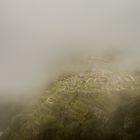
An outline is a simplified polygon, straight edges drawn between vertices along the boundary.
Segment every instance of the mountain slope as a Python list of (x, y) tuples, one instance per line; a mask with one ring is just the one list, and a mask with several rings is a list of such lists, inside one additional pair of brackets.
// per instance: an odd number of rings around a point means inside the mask
[[(108, 62), (96, 59), (92, 59), (84, 62), (79, 65), (81, 65), (80, 70), (73, 72), (72, 71), (63, 73), (63, 74), (49, 84), (36, 102), (22, 113), (17, 116), (14, 121), (9, 128), (5, 133), (3, 137), (4, 140), (102, 140), (109, 140), (113, 139), (120, 140), (124, 139), (126, 140), (133, 139), (137, 134), (134, 135), (133, 131), (136, 130), (138, 134), (140, 129), (137, 125), (137, 129), (130, 128), (135, 127), (135, 123), (140, 121), (140, 114), (136, 111), (138, 116), (136, 119), (131, 110), (132, 110), (137, 107), (139, 110), (139, 102), (135, 103), (137, 98), (139, 98), (139, 93), (140, 89), (138, 75), (132, 74), (131, 73), (114, 68), (111, 62)], [(135, 107), (132, 104), (136, 103)], [(128, 124), (131, 122), (131, 125)], [(129, 131), (126, 130), (129, 128)]]

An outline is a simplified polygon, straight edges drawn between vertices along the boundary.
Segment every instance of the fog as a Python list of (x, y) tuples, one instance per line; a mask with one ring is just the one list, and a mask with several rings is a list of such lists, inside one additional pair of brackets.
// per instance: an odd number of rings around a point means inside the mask
[(19, 96), (25, 94), (34, 93), (41, 89), (49, 79), (50, 75), (53, 75), (62, 66), (63, 62), (73, 56), (77, 56), (83, 54), (93, 53), (95, 55), (100, 54), (104, 54), (108, 52), (116, 51), (120, 52), (118, 59), (119, 64), (131, 67), (139, 64), (140, 60), (140, 26), (140, 0), (66, 0), (1, 0), (0, 3), (0, 95), (2, 99), (14, 96)]

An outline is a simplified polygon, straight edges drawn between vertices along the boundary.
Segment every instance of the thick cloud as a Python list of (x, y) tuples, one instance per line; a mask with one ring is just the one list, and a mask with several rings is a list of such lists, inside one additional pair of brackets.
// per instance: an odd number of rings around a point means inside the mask
[(0, 93), (12, 93), (35, 89), (36, 88), (40, 88), (42, 84), (44, 84), (50, 74), (51, 71), (56, 70), (56, 64), (59, 68), (59, 63), (57, 63), (66, 57), (64, 56), (79, 54), (84, 52), (103, 53), (105, 52), (120, 49), (124, 54), (120, 56), (120, 60), (127, 65), (131, 65), (139, 62), (140, 48), (140, 43), (139, 39), (140, 33), (140, 0), (131, 1), (133, 0), (60, 0), (1, 0), (0, 3), (0, 75)]

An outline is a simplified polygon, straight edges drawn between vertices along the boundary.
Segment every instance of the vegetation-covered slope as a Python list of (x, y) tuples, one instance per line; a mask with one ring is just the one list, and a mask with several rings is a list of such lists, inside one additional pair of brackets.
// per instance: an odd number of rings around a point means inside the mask
[(127, 72), (121, 70), (117, 70), (111, 63), (99, 60), (91, 60), (80, 65), (85, 65), (79, 70), (75, 72), (68, 72), (64, 73), (51, 83), (47, 86), (46, 90), (40, 96), (37, 102), (31, 106), (22, 113), (17, 116), (9, 128), (5, 133), (3, 137), (4, 140), (114, 140), (129, 140), (138, 139), (140, 135), (140, 107), (139, 109), (140, 102), (140, 98), (139, 93), (140, 89), (139, 82), (139, 74), (131, 74)]

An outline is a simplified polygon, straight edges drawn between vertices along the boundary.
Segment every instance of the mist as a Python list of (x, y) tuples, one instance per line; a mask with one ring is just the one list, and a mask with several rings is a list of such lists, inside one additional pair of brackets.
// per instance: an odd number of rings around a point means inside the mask
[(117, 65), (119, 65), (132, 68), (139, 64), (140, 60), (140, 42), (139, 38), (140, 34), (140, 0), (131, 1), (133, 0), (66, 0), (1, 0), (0, 3), (0, 95), (1, 99), (10, 99), (22, 95), (35, 93), (42, 89), (51, 76), (55, 74), (71, 57), (90, 54), (95, 55), (102, 55), (111, 52), (119, 51)]

